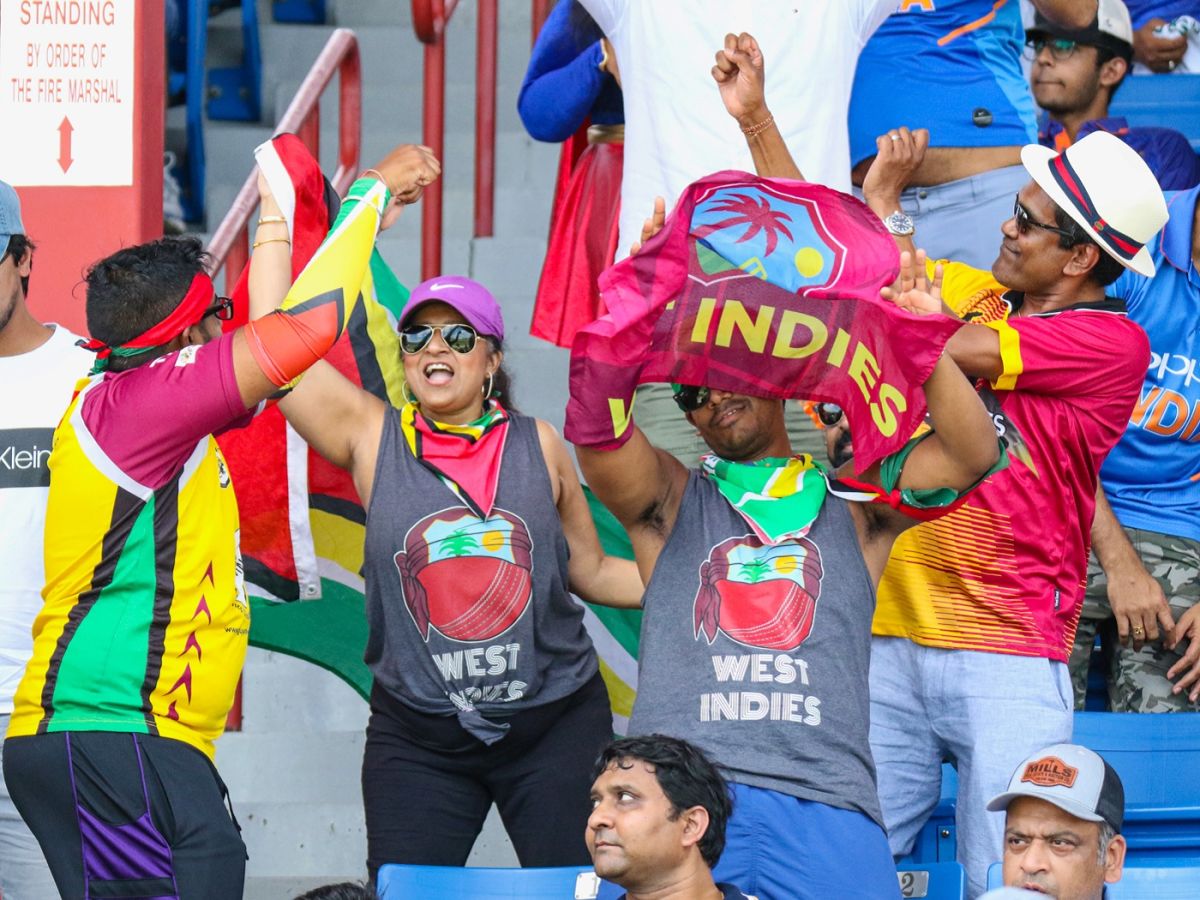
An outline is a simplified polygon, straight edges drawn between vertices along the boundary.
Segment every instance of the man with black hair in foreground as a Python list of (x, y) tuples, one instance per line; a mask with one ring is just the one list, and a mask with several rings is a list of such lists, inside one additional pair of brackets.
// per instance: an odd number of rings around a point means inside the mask
[(628, 900), (653, 897), (657, 900), (740, 900), (749, 897), (730, 884), (715, 884), (711, 872), (724, 850), (726, 824), (733, 807), (728, 786), (711, 761), (697, 748), (680, 739), (654, 734), (612, 741), (597, 760), (591, 794), (593, 810), (588, 822), (586, 841), (597, 875), (626, 888)]
[[(238, 512), (229, 474), (213, 435), (246, 422), (255, 408), (293, 382), (331, 347), (345, 328), (365, 275), (376, 234), (440, 172), (427, 147), (400, 146), (354, 184), (345, 202), (355, 206), (325, 242), (274, 313), (222, 336), (220, 322), (231, 318), (231, 302), (216, 295), (197, 240), (164, 240), (124, 249), (93, 265), (87, 276), (88, 347), (97, 355), (92, 377), (80, 381), (54, 436), (46, 527), (46, 583), (43, 607), (33, 626), (33, 654), (17, 689), (2, 762), (14, 803), (43, 848), (61, 897), (155, 897), (182, 900), (236, 900), (242, 896), (246, 850), (225, 803), (228, 794), (212, 762), (215, 741), (224, 728), (246, 651), (249, 621), (239, 548)], [(256, 243), (288, 240), (277, 233)]]

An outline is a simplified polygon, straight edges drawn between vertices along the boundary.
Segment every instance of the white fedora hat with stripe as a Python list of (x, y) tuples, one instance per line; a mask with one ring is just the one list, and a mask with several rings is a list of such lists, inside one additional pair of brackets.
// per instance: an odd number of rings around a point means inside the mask
[(1021, 152), (1022, 162), (1034, 181), (1106, 252), (1126, 267), (1148, 277), (1155, 275), (1155, 266), (1146, 246), (1167, 221), (1168, 215), (1165, 199), (1156, 178), (1139, 154), (1116, 136), (1103, 131), (1096, 131), (1077, 141), (1061, 153), (1039, 145), (1026, 145)]

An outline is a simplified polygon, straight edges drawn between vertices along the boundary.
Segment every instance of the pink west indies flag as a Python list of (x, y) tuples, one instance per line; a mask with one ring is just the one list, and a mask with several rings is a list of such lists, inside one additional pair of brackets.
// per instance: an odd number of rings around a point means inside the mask
[(898, 253), (891, 237), (865, 204), (848, 195), (818, 185), (725, 171), (700, 179), (685, 190), (662, 230), (635, 255), (614, 265), (601, 276), (600, 285), (608, 313), (578, 333), (572, 351), (566, 436), (578, 445), (615, 448), (628, 438), (633, 390), (638, 383), (667, 382), (704, 386), (767, 398), (821, 400), (841, 405), (854, 429), (856, 466), (860, 472), (901, 446), (915, 433), (926, 412), (920, 386), (929, 376), (946, 342), (962, 323), (948, 316), (911, 314), (878, 297), (881, 287), (891, 283), (898, 273)]

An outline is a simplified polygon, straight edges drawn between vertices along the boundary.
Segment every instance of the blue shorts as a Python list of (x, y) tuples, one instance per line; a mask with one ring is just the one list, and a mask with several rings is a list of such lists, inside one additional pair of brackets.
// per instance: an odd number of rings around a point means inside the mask
[(896, 870), (883, 829), (865, 814), (794, 797), (787, 794), (735, 783), (733, 787), (735, 808), (727, 829), (725, 849), (713, 873), (716, 881), (727, 882), (762, 900), (888, 900), (901, 897)]

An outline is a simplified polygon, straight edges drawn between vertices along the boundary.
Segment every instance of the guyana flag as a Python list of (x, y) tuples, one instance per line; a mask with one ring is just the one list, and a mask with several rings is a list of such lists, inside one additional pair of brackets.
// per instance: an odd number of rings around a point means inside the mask
[[(321, 458), (289, 425), (276, 407), (258, 416), (248, 428), (226, 433), (219, 440), (236, 488), (241, 521), (241, 546), (252, 609), (251, 645), (299, 657), (336, 673), (367, 699), (372, 677), (362, 660), (367, 636), (362, 575), (365, 514), (349, 474)], [(347, 331), (325, 358), (356, 384), (396, 406), (404, 405), (397, 324), (409, 294), (375, 249)], [(292, 278), (296, 278), (339, 219), (339, 199), (310, 153), (293, 134), (278, 136), (256, 149), (256, 159), (288, 222), (292, 245)], [(631, 711), (636, 684), (636, 660), (640, 613), (585, 605), (587, 625), (598, 650), (613, 706), (617, 729), (623, 732)], [(593, 514), (607, 551), (632, 559), (630, 544), (618, 522), (589, 494)], [(228, 329), (245, 324), (248, 312), (248, 271), (242, 273), (233, 292), (235, 316)]]

